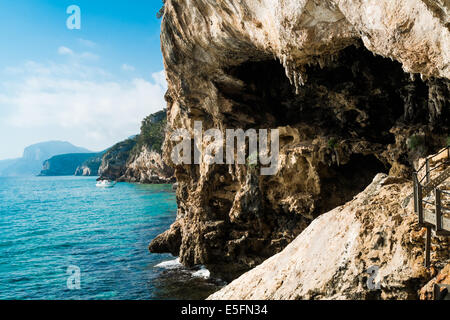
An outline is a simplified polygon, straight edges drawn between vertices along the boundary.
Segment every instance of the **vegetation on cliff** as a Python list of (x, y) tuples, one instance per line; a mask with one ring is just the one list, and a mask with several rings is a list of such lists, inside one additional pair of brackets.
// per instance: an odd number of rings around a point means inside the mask
[(78, 166), (75, 172), (75, 176), (97, 176), (99, 171), (100, 166), (102, 162), (102, 158), (104, 154), (106, 151), (99, 153), (83, 162), (80, 166)]
[(99, 170), (100, 175), (100, 179), (107, 179), (119, 181), (123, 181), (147, 183), (165, 183), (173, 181), (173, 170), (162, 161), (162, 147), (164, 140), (167, 121), (166, 109), (148, 116), (142, 121), (140, 134), (119, 143), (114, 146), (103, 156), (102, 163)]
[(167, 119), (166, 110), (163, 110), (148, 116), (142, 121), (140, 134), (136, 138), (136, 144), (131, 152), (135, 155), (141, 151), (143, 147), (145, 147), (153, 151), (160, 153), (162, 152), (162, 147), (164, 142), (166, 125), (167, 125)]
[(159, 10), (156, 15), (158, 19), (162, 18), (164, 14), (165, 8), (165, 2), (167, 1), (163, 0), (162, 0), (163, 4), (162, 6)]
[(90, 174), (86, 174), (88, 175), (97, 176), (98, 170), (100, 164), (99, 160), (104, 153), (79, 153), (77, 154), (64, 154), (55, 156), (47, 160), (43, 164), (43, 168), (39, 176), (65, 176), (76, 175), (77, 169), (81, 166), (90, 164), (91, 169)]
[(116, 180), (124, 174), (126, 169), (125, 170), (126, 163), (130, 156), (131, 152), (136, 145), (137, 141), (137, 137), (133, 137), (120, 142), (116, 144), (107, 151), (102, 158), (102, 162), (99, 169), (100, 180), (105, 179)]

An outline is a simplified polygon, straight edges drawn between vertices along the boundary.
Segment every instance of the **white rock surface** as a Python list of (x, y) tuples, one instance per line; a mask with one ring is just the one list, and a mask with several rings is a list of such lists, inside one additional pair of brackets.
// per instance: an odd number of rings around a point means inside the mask
[[(427, 277), (423, 262), (423, 233), (417, 225), (415, 217), (412, 213), (412, 200), (406, 209), (401, 207), (400, 202), (410, 192), (411, 185), (380, 174), (366, 190), (358, 195), (354, 200), (319, 217), (295, 240), (281, 252), (239, 278), (218, 292), (208, 298), (212, 300), (244, 299), (248, 300), (273, 299), (366, 299), (374, 298), (391, 299), (409, 299), (418, 297), (418, 290)], [(371, 291), (367, 284), (368, 276), (367, 270), (373, 266), (380, 267), (377, 276), (374, 280), (381, 283), (381, 290)], [(450, 259), (447, 243), (436, 247), (432, 257), (439, 257), (440, 262)]]

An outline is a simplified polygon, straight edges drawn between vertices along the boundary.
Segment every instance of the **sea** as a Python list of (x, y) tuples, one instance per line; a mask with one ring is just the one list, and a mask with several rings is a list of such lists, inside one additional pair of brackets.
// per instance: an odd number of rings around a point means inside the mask
[(184, 268), (177, 258), (167, 254), (151, 254), (148, 250), (149, 242), (169, 227), (176, 217), (176, 197), (171, 185), (148, 185), (120, 183), (109, 189), (97, 188), (95, 177), (36, 177), (0, 178), (0, 300), (175, 300), (204, 299), (224, 285), (221, 280), (212, 278), (205, 267)]

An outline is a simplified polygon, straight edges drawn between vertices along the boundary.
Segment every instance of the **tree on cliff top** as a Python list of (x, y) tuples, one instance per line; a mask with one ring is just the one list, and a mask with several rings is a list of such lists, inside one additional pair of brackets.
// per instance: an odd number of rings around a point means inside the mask
[(165, 136), (165, 130), (167, 121), (166, 116), (167, 118), (166, 110), (164, 110), (148, 116), (142, 121), (141, 130), (140, 134), (137, 137), (137, 143), (134, 148), (133, 153), (139, 153), (142, 149), (143, 146), (160, 153), (161, 151)]
[(162, 0), (163, 4), (163, 5), (157, 13), (156, 15), (158, 19), (162, 18), (163, 14), (164, 16), (165, 6), (165, 0)]

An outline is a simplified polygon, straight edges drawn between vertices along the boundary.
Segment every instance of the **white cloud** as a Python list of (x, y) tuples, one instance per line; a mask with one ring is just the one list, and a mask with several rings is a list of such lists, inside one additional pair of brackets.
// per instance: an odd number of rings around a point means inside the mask
[(62, 46), (58, 48), (58, 53), (61, 55), (70, 55), (70, 56), (74, 55), (74, 52), (70, 49), (66, 47)]
[(93, 48), (97, 46), (98, 45), (94, 42), (86, 39), (79, 38), (78, 41), (80, 44), (86, 47)]
[[(62, 132), (72, 131), (77, 132), (77, 136), (70, 140), (89, 148), (97, 148), (109, 146), (128, 136), (139, 132), (140, 122), (144, 117), (165, 107), (164, 95), (167, 87), (165, 80), (164, 72), (159, 72), (152, 75), (152, 80), (137, 78), (126, 80), (118, 80), (106, 71), (99, 68), (88, 66), (70, 59), (68, 64), (58, 64), (51, 62), (44, 64), (30, 61), (19, 67), (7, 68), (6, 72), (13, 73), (17, 76), (4, 84), (5, 90), (0, 89), (0, 105), (8, 111), (3, 119), (5, 125), (18, 128), (32, 129), (37, 132), (54, 128), (55, 139), (59, 139), (58, 130)], [(68, 48), (62, 47), (57, 50), (62, 55), (72, 56), (77, 54)]]
[(167, 85), (166, 74), (165, 70), (162, 70), (162, 71), (155, 73), (152, 74), (152, 77), (155, 83), (162, 87), (166, 92), (167, 88)]
[(135, 67), (127, 64), (123, 64), (122, 66), (122, 70), (127, 71), (131, 71), (129, 72), (135, 71)]
[(84, 52), (80, 54), (77, 56), (83, 59), (94, 60), (98, 60), (99, 58), (99, 56), (93, 53), (89, 52)]
[(91, 60), (98, 60), (99, 58), (99, 56), (91, 52), (87, 52), (77, 53), (75, 52), (71, 49), (64, 46), (62, 46), (58, 48), (58, 54), (72, 57), (73, 58), (80, 60), (82, 59)]
[(6, 67), (5, 71), (7, 75), (15, 75), (13, 76), (21, 75), (28, 78), (32, 76), (40, 77), (47, 76), (51, 76), (54, 78), (62, 78), (66, 77), (71, 78), (78, 78), (85, 79), (102, 77), (103, 78), (112, 78), (112, 75), (108, 72), (100, 68), (93, 66), (87, 66), (80, 62), (76, 61), (72, 61), (68, 64), (58, 64), (53, 62), (49, 62), (44, 64), (33, 61), (26, 61), (22, 66)]

